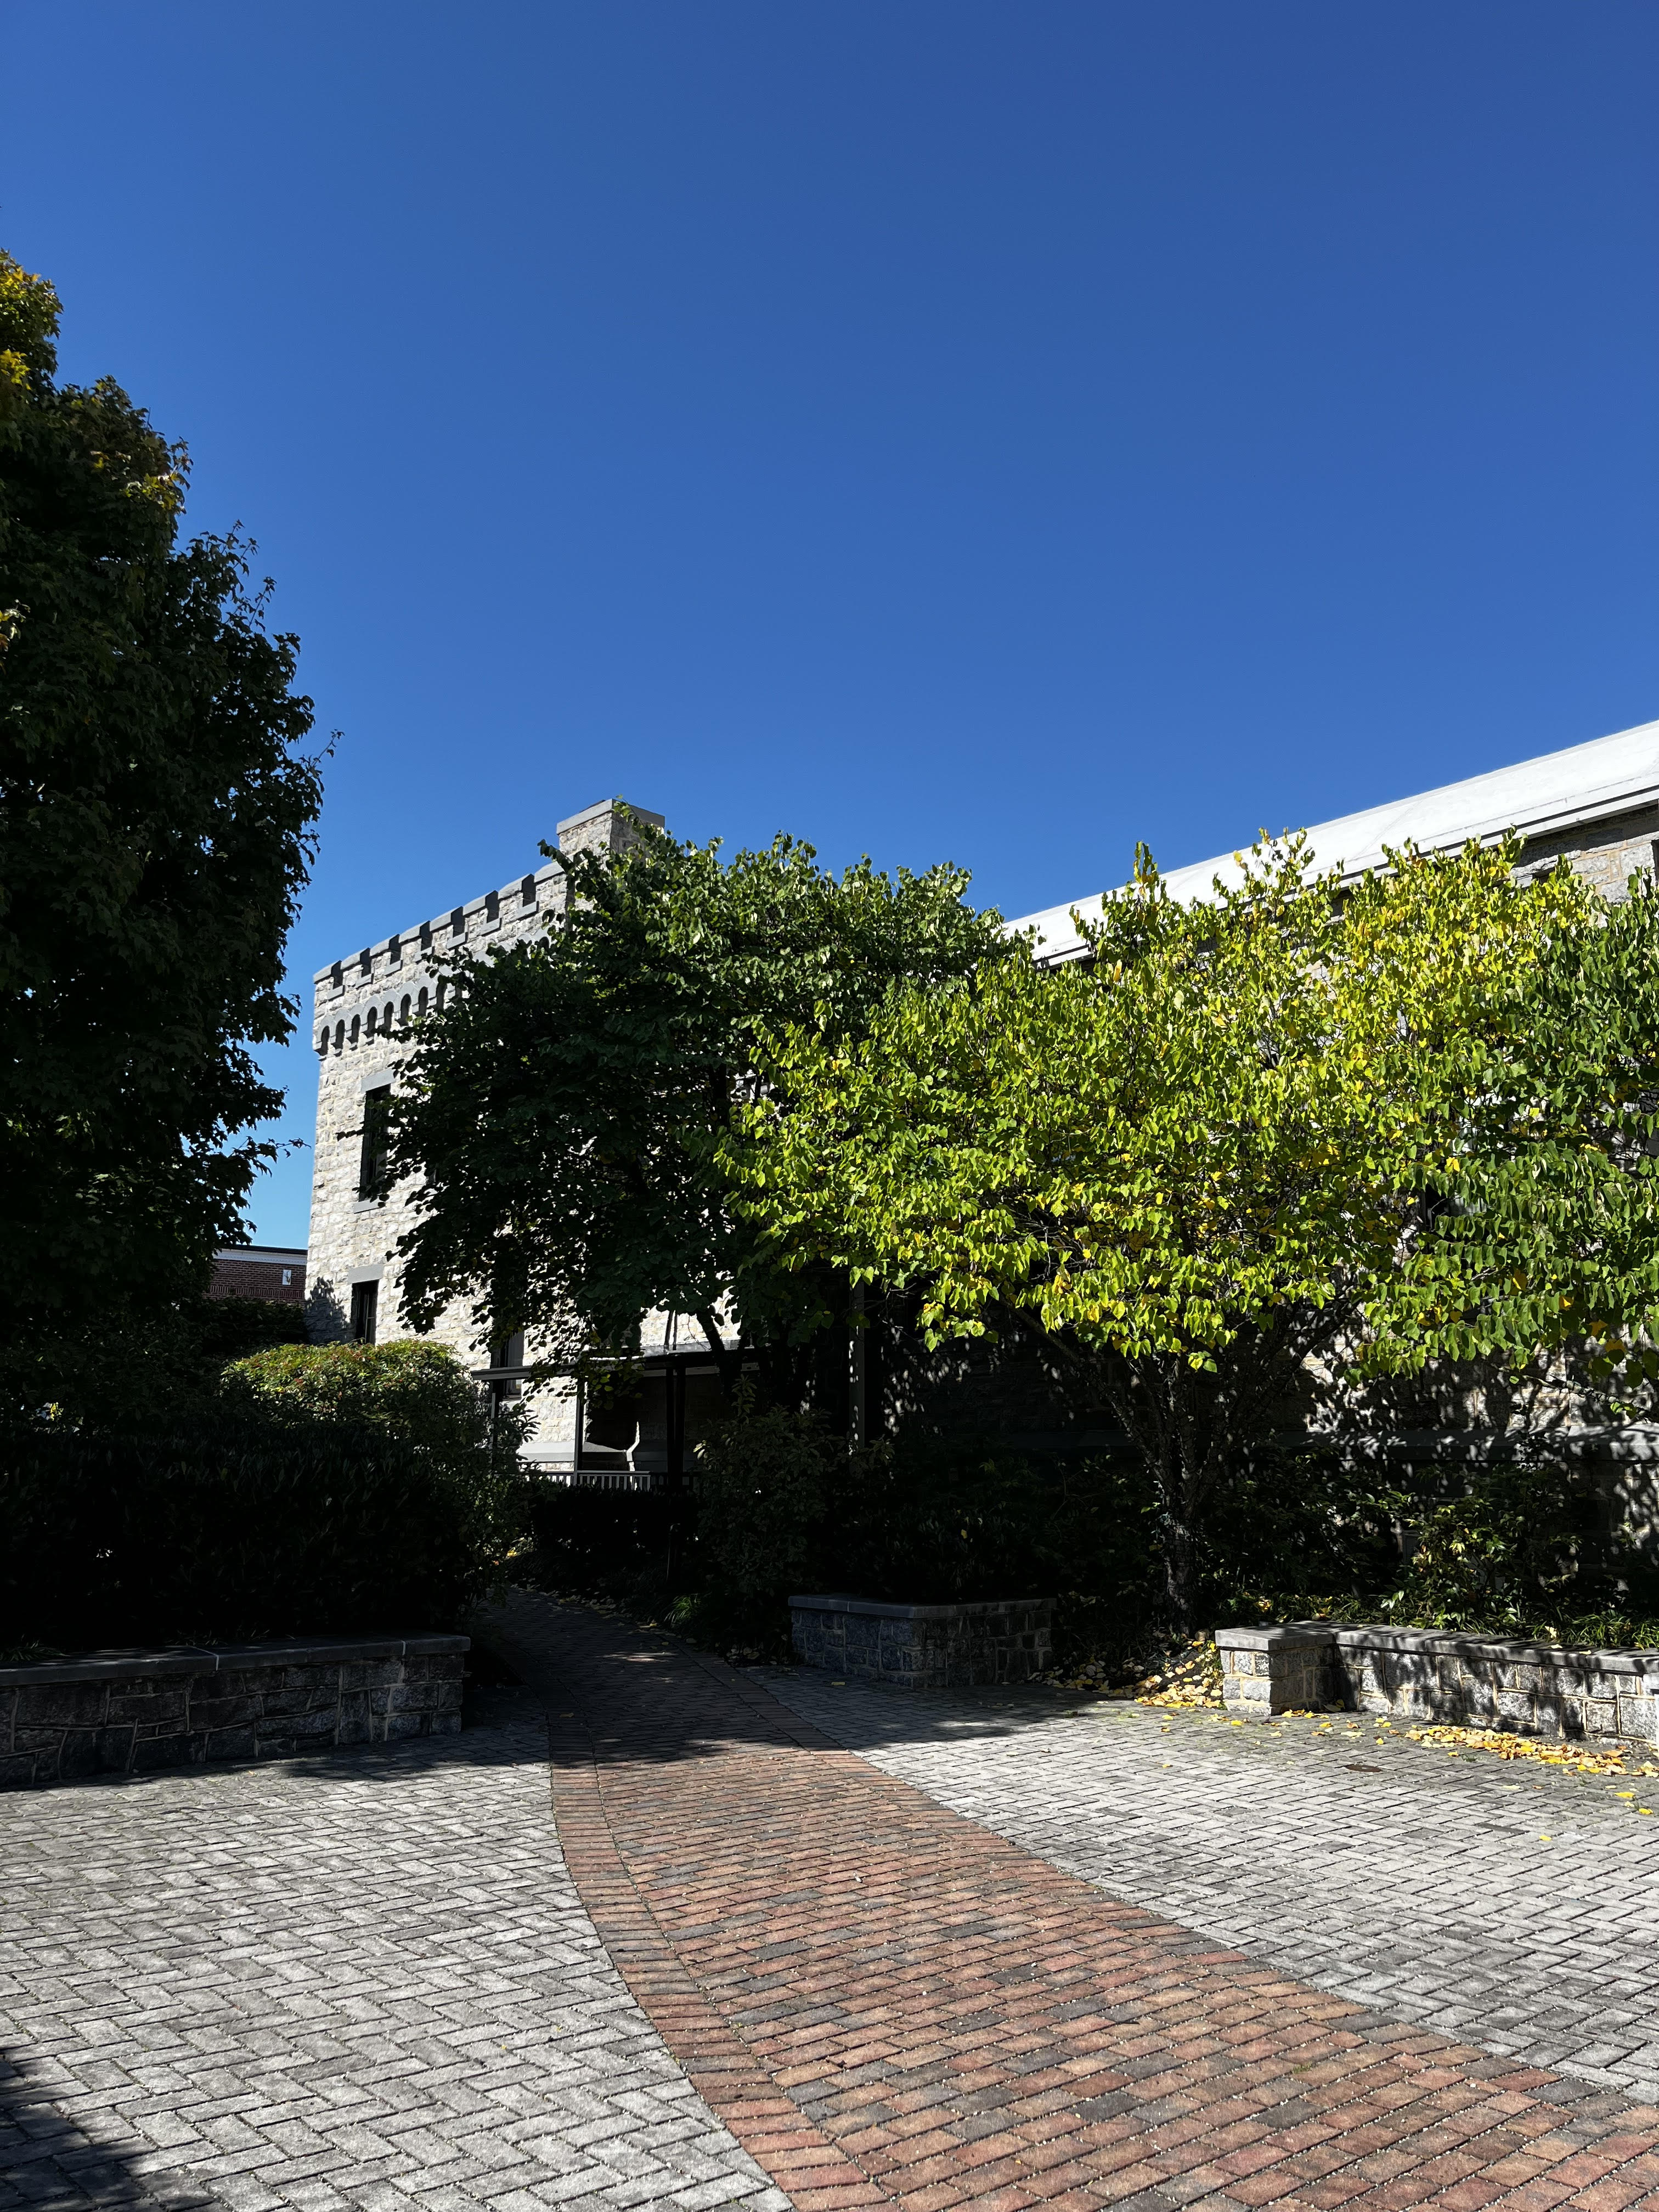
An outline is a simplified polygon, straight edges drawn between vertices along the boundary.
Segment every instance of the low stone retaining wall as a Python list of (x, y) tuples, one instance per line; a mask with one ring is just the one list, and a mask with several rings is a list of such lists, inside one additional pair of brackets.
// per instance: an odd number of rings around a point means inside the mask
[(849, 1678), (889, 1681), (908, 1686), (940, 1688), (1024, 1682), (1044, 1672), (1052, 1663), (1052, 1599), (1028, 1599), (936, 1605), (884, 1604), (846, 1595), (791, 1596), (792, 1642), (800, 1662)]
[(0, 1667), (0, 1789), (40, 1786), (96, 1774), (138, 1772), (210, 1761), (258, 1759), (459, 1730), (463, 1660), (471, 1641), (464, 1636), (434, 1634), (411, 1638), (290, 1639), (238, 1646), (97, 1654), (64, 1662)]
[(1336, 1707), (1419, 1723), (1485, 1727), (1551, 1737), (1635, 1740), (1651, 1746), (1659, 1737), (1659, 1651), (1583, 1650), (1375, 1626), (1304, 1622), (1272, 1629), (1230, 1628), (1216, 1632), (1226, 1707), (1240, 1715)]

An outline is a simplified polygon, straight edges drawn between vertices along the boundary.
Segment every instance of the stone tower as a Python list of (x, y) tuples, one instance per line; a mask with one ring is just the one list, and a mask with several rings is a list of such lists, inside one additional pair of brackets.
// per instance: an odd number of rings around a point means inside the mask
[[(567, 904), (564, 870), (555, 861), (331, 963), (313, 977), (313, 1040), (319, 1066), (307, 1268), (307, 1310), (313, 1338), (386, 1340), (410, 1333), (401, 1314), (398, 1242), (410, 1224), (411, 1189), (407, 1184), (380, 1196), (384, 1105), (395, 1088), (408, 1024), (442, 1002), (439, 957), (459, 950), (481, 954), (556, 924)], [(660, 829), (663, 817), (616, 799), (600, 802), (558, 823), (559, 852), (621, 852), (631, 840), (635, 818)], [(535, 1401), (538, 1424), (530, 1455), (554, 1464), (568, 1464), (574, 1448), (572, 1403), (547, 1392)], [(478, 1374), (490, 1370), (490, 1354), (463, 1310), (452, 1309), (433, 1333)]]

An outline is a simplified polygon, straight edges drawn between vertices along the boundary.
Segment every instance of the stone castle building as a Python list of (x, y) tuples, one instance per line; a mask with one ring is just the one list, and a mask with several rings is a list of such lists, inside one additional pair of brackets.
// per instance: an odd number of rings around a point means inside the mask
[[(319, 1070), (308, 1255), (310, 1324), (314, 1338), (385, 1341), (410, 1333), (401, 1313), (398, 1240), (412, 1221), (408, 1187), (382, 1194), (386, 1112), (398, 1074), (401, 1036), (411, 1021), (444, 1004), (441, 956), (461, 951), (477, 955), (532, 935), (565, 909), (567, 878), (557, 862), (549, 862), (520, 878), (333, 962), (313, 977), (313, 1037)], [(520, 1395), (526, 1359), (522, 1339), (492, 1346), (482, 1341), (465, 1309), (451, 1309), (434, 1333), (497, 1395)], [(550, 1470), (574, 1470), (580, 1455), (580, 1395), (548, 1390), (532, 1401), (536, 1427), (526, 1455)], [(558, 823), (556, 843), (562, 853), (621, 850), (633, 816), (662, 827), (662, 816), (606, 800)], [(671, 1317), (647, 1348), (661, 1352), (663, 1336), (675, 1334)], [(594, 1450), (621, 1465), (623, 1457), (596, 1443)], [(684, 1358), (690, 1345), (670, 1344)]]
[[(460, 948), (477, 954), (531, 934), (564, 910), (564, 871), (554, 862), (337, 960), (315, 975), (313, 1036), (319, 1073), (308, 1265), (308, 1304), (313, 1335), (386, 1340), (407, 1333), (400, 1313), (398, 1241), (410, 1219), (407, 1189), (380, 1194), (385, 1120), (406, 1024), (443, 1000), (435, 956)], [(1620, 896), (1632, 872), (1659, 861), (1659, 721), (1314, 827), (1308, 837), (1316, 863), (1355, 875), (1382, 860), (1384, 846), (1455, 850), (1471, 836), (1495, 842), (1514, 828), (1525, 840), (1522, 866), (1534, 868), (1562, 855), (1608, 896)], [(586, 1409), (576, 1391), (543, 1390), (532, 1401), (536, 1424), (526, 1455), (549, 1471), (607, 1472), (625, 1480), (682, 1466), (715, 1405), (715, 1376), (706, 1339), (687, 1317), (659, 1314), (646, 1325), (644, 1388), (629, 1405)], [(458, 1310), (434, 1332), (496, 1394), (519, 1394), (526, 1351), (520, 1340), (489, 1347)], [(622, 849), (630, 813), (660, 826), (662, 817), (606, 800), (558, 824), (560, 851)], [(1099, 909), (1100, 894), (1028, 916), (1015, 927), (1036, 926), (1039, 957), (1066, 959), (1082, 951), (1071, 914)], [(1092, 1441), (1075, 1428), (1060, 1437), (1039, 1389), (1024, 1412), (1004, 1407), (1024, 1447)], [(1237, 856), (1226, 855), (1172, 872), (1167, 880), (1177, 896), (1203, 897), (1213, 877), (1236, 870)], [(978, 1387), (971, 1358), (953, 1386), (971, 1401)]]

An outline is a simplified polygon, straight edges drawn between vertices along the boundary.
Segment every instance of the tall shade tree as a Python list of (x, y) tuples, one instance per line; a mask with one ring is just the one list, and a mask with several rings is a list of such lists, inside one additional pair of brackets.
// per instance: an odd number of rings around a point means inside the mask
[(773, 1397), (799, 1396), (811, 1339), (847, 1302), (823, 1270), (793, 1270), (756, 1224), (735, 1212), (720, 1146), (757, 1081), (755, 1041), (763, 1031), (799, 1022), (840, 1048), (858, 1038), (896, 981), (929, 987), (969, 974), (998, 940), (998, 921), (965, 905), (966, 875), (947, 866), (890, 880), (863, 861), (837, 877), (820, 868), (811, 848), (786, 837), (729, 860), (640, 824), (634, 847), (620, 855), (575, 854), (568, 860), (569, 903), (537, 939), (454, 964), (459, 992), (416, 1030), (393, 1115), (393, 1176), (417, 1177), (416, 1224), (404, 1237), (405, 1310), (417, 1326), (428, 1325), (451, 1300), (469, 1299), (493, 1338), (527, 1328), (549, 1366), (589, 1373), (637, 1353), (644, 1317), (662, 1310), (695, 1317), (717, 1352), (728, 1389), (741, 1360), (754, 1358)]
[(283, 945), (306, 872), (319, 793), (318, 766), (295, 751), (312, 726), (311, 702), (293, 692), (296, 641), (267, 634), (236, 542), (179, 538), (186, 461), (112, 380), (82, 388), (55, 380), (58, 301), (50, 285), (0, 254), (0, 1360), (11, 1402), (37, 1405), (103, 1358), (125, 1315), (143, 1315), (203, 1280), (213, 1247), (238, 1235), (239, 1206), (269, 1146), (249, 1133), (282, 1100), (259, 1077), (250, 1048), (289, 1036), (292, 1012), (280, 994)]
[(916, 1290), (931, 1340), (993, 1332), (1006, 1315), (1034, 1318), (1080, 1365), (1091, 1395), (1102, 1391), (1153, 1478), (1160, 1503), (1168, 1601), (1177, 1622), (1192, 1617), (1207, 1518), (1244, 1452), (1285, 1419), (1311, 1367), (1352, 1365), (1379, 1341), (1374, 1309), (1393, 1298), (1403, 1268), (1419, 1284), (1414, 1312), (1389, 1340), (1396, 1364), (1419, 1358), (1449, 1311), (1419, 1287), (1451, 1250), (1439, 1237), (1448, 1184), (1497, 1051), (1525, 1019), (1528, 983), (1553, 937), (1587, 925), (1592, 896), (1565, 872), (1521, 886), (1509, 850), (1429, 859), (1407, 853), (1389, 872), (1345, 890), (1334, 875), (1309, 880), (1302, 843), (1257, 850), (1240, 882), (1190, 906), (1172, 900), (1144, 853), (1133, 884), (1085, 928), (1087, 959), (1044, 969), (1017, 942), (969, 981), (897, 986), (864, 1034), (844, 1040), (811, 1021), (777, 1029), (761, 1042), (769, 1088), (748, 1105), (726, 1155), (750, 1216), (785, 1255), (848, 1267), (854, 1279)]

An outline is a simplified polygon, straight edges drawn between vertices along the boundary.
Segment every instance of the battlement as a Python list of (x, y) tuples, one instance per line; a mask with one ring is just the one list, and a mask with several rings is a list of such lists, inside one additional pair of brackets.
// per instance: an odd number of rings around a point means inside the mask
[[(315, 1049), (343, 1051), (426, 1011), (442, 989), (432, 969), (434, 958), (462, 951), (486, 950), (491, 942), (510, 943), (526, 935), (549, 915), (564, 912), (566, 872), (558, 861), (550, 861), (522, 877), (337, 959), (313, 974)], [(561, 854), (625, 849), (635, 818), (662, 829), (663, 816), (617, 799), (601, 801), (557, 823), (556, 842)]]

